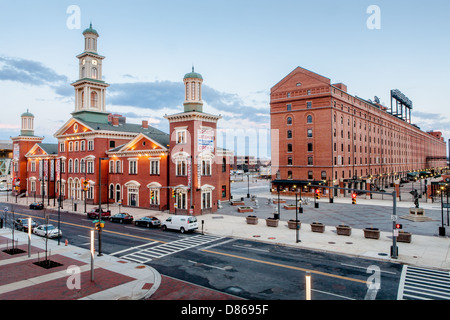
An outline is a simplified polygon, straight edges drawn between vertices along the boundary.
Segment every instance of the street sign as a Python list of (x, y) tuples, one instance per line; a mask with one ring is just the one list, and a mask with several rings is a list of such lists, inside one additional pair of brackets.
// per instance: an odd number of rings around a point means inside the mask
[(393, 221), (397, 221), (397, 215), (391, 215), (391, 220)]

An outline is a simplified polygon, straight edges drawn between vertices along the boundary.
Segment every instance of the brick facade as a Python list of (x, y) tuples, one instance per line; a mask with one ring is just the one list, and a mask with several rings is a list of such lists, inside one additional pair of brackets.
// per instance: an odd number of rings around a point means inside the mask
[[(329, 79), (305, 69), (298, 67), (272, 88), (270, 105), (272, 138), (272, 163), (275, 167), (273, 179), (312, 182), (324, 181), (329, 185), (338, 185), (342, 181), (347, 186), (362, 188), (368, 183), (381, 186), (406, 176), (410, 172), (418, 170), (440, 172), (447, 166), (446, 157), (446, 145), (440, 132), (423, 132), (417, 127), (389, 113), (385, 106), (348, 94), (346, 84), (332, 84)], [(290, 188), (288, 182), (284, 188)], [(278, 176), (274, 174), (279, 170)]]

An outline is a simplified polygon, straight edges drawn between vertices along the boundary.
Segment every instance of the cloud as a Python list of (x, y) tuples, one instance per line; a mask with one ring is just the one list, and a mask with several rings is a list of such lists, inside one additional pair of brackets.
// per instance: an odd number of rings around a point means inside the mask
[(51, 69), (38, 62), (19, 58), (5, 57), (0, 57), (0, 81), (11, 81), (18, 82), (35, 86), (48, 85), (55, 86), (64, 83), (68, 83), (68, 79), (66, 76), (58, 74)]
[[(127, 106), (158, 111), (175, 110), (172, 112), (180, 112), (184, 98), (184, 85), (182, 82), (160, 81), (154, 82), (141, 82), (114, 84), (109, 88), (108, 104), (112, 105)], [(246, 120), (253, 122), (262, 122), (269, 123), (270, 116), (268, 104), (263, 109), (248, 105), (239, 95), (231, 93), (221, 92), (206, 85), (202, 85), (202, 97), (204, 104), (204, 111), (212, 113), (217, 113), (222, 115), (224, 119), (240, 122)], [(205, 110), (208, 107), (215, 110)]]

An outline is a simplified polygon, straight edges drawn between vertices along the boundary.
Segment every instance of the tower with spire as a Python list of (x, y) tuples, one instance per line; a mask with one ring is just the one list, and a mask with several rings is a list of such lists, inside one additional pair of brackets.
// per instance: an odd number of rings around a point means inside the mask
[(76, 56), (79, 61), (79, 80), (71, 84), (75, 90), (75, 109), (72, 115), (86, 121), (93, 121), (103, 123), (108, 123), (108, 112), (106, 112), (106, 102), (105, 104), (106, 88), (110, 86), (102, 80), (102, 64), (105, 57), (98, 54), (97, 47), (99, 33), (92, 27), (92, 22), (89, 27), (83, 31), (84, 41), (84, 52)]

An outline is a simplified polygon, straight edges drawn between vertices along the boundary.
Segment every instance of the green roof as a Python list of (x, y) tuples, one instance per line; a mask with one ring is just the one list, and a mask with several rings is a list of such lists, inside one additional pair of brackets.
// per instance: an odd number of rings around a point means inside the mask
[(184, 76), (184, 79), (195, 78), (203, 80), (202, 76), (201, 75), (201, 74), (194, 72), (194, 67), (192, 67), (192, 72), (188, 73)]
[(42, 148), (45, 152), (50, 155), (53, 154), (58, 154), (58, 144), (42, 143), (38, 143), (38, 146)]
[(83, 123), (87, 126), (95, 130), (103, 130), (120, 132), (141, 133), (165, 147), (170, 144), (170, 135), (160, 130), (150, 126), (147, 128), (142, 128), (141, 124), (128, 124), (130, 123), (121, 124), (118, 126), (114, 126), (110, 123), (101, 123), (97, 122), (87, 121), (81, 118), (73, 117), (77, 120)]
[(34, 115), (28, 111), (28, 108), (27, 111), (22, 114), (21, 117), (34, 117)]
[(87, 33), (91, 33), (96, 35), (99, 36), (96, 30), (92, 28), (92, 23), (90, 23), (90, 27), (86, 29), (83, 31), (83, 35)]

